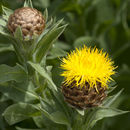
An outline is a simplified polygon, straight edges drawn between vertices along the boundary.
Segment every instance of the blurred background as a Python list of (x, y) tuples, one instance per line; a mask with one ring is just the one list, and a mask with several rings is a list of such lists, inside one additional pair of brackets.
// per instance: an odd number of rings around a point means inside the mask
[[(47, 58), (47, 64), (53, 65), (52, 74), (54, 82), (59, 86), (60, 86), (62, 79), (60, 76), (61, 70), (59, 67), (60, 61), (60, 57), (65, 56), (67, 51), (68, 52), (76, 47), (80, 47), (84, 45), (90, 46), (99, 48), (103, 48), (103, 50), (108, 52), (111, 58), (115, 61), (115, 65), (118, 66), (117, 70), (117, 74), (114, 78), (118, 85), (116, 89), (113, 94), (117, 92), (121, 89), (124, 88), (122, 95), (118, 99), (114, 105), (116, 107), (120, 109), (130, 111), (130, 27), (130, 0), (32, 0), (34, 7), (43, 12), (47, 7), (49, 14), (49, 18), (53, 17), (54, 18), (59, 19), (64, 18), (64, 22), (69, 24), (65, 31), (59, 39), (52, 48), (51, 48)], [(115, 117), (104, 119), (98, 122), (97, 125), (92, 130), (130, 130), (130, 113), (127, 114)], [(12, 50), (7, 48), (11, 44), (9, 40), (4, 37), (5, 36), (0, 35), (0, 64), (7, 64), (13, 66), (18, 62), (15, 54)], [(0, 0), (0, 15), (2, 12), (1, 6), (3, 5), (9, 8), (14, 10), (23, 6), (24, 0)], [(9, 103), (4, 103), (2, 98), (0, 101), (0, 112), (1, 114), (6, 107)], [(16, 130), (13, 126), (9, 127), (9, 125), (7, 130)], [(0, 130), (2, 128), (4, 122), (0, 122)], [(6, 51), (4, 48), (6, 45)]]

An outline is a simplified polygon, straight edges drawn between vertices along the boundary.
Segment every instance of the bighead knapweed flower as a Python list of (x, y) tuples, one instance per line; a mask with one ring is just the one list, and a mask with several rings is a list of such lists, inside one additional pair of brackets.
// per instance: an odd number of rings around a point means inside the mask
[(15, 32), (17, 27), (20, 26), (22, 30), (23, 36), (32, 36), (34, 33), (40, 35), (42, 32), (45, 26), (45, 22), (41, 12), (40, 12), (37, 10), (33, 8), (25, 7), (17, 9), (16, 9), (13, 14), (11, 14), (8, 20), (8, 30), (9, 28), (10, 32), (14, 33)]
[(89, 107), (92, 107), (100, 105), (104, 99), (107, 95), (106, 95), (105, 91), (108, 87), (108, 82), (110, 82), (112, 80), (111, 75), (115, 74), (115, 71), (114, 71), (116, 67), (113, 66), (113, 61), (109, 58), (107, 53), (103, 52), (102, 50), (98, 50), (97, 48), (92, 49), (85, 46), (81, 49), (77, 49), (73, 51), (65, 58), (63, 58), (61, 66), (62, 70), (63, 68), (64, 70), (61, 75), (64, 76), (64, 81), (62, 84), (62, 91), (66, 101), (67, 102), (72, 106), (77, 108), (80, 109), (85, 109)]

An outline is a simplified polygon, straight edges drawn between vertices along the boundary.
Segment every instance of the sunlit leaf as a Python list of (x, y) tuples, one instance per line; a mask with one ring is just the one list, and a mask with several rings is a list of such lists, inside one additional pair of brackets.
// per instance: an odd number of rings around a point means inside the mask
[(10, 44), (5, 45), (7, 44), (0, 44), (0, 52), (10, 51), (14, 51), (14, 49), (12, 45)]
[(63, 21), (59, 21), (46, 35), (42, 37), (40, 41), (38, 43), (36, 47), (36, 51), (34, 55), (35, 60), (34, 58), (35, 61), (36, 59), (36, 62), (41, 62), (42, 59), (45, 55), (54, 42), (61, 34), (63, 32), (67, 25), (64, 25), (60, 27), (58, 27), (61, 23)]
[(3, 13), (8, 17), (14, 12), (12, 10), (7, 8), (7, 7), (2, 6)]
[(1, 18), (0, 19), (0, 25), (5, 27), (7, 25), (6, 21)]
[(124, 89), (121, 90), (116, 94), (112, 96), (108, 96), (103, 103), (103, 106), (107, 107), (111, 106), (114, 101), (116, 101), (116, 100), (121, 94), (123, 90)]
[(92, 116), (87, 125), (88, 127), (92, 128), (95, 124), (96, 122), (106, 117), (111, 117), (123, 114), (128, 113), (128, 111), (124, 111), (113, 108), (99, 108)]
[(13, 82), (5, 83), (0, 84), (0, 92), (4, 94), (4, 95), (10, 99), (15, 100), (13, 101), (24, 102), (32, 102), (39, 99), (34, 90), (35, 89), (32, 83), (30, 82), (29, 84), (26, 80), (26, 82), (18, 83)]
[(17, 103), (19, 104), (14, 104), (10, 106), (4, 111), (3, 115), (6, 121), (11, 125), (12, 125), (19, 122), (24, 120), (30, 118), (30, 117), (39, 116), (41, 113), (35, 105), (24, 103)]
[(47, 80), (49, 83), (52, 90), (57, 90), (57, 87), (56, 86), (49, 75), (48, 74), (45, 69), (38, 64), (30, 62), (28, 62), (38, 73), (46, 79), (47, 79)]
[(22, 82), (26, 80), (27, 79), (27, 75), (25, 71), (20, 65), (16, 65), (15, 67), (11, 67), (3, 64), (4, 65), (0, 65), (0, 83), (1, 83), (13, 80), (17, 82)]

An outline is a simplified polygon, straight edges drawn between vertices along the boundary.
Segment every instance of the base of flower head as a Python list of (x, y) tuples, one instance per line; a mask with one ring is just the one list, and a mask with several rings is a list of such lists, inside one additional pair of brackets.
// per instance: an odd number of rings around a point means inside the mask
[(87, 85), (81, 88), (82, 87), (77, 87), (73, 85), (75, 84), (71, 85), (66, 85), (64, 82), (62, 85), (62, 92), (64, 96), (66, 102), (73, 107), (79, 109), (84, 109), (93, 107), (98, 106), (100, 105), (107, 95), (106, 95), (105, 91), (106, 89), (100, 86), (102, 85), (99, 83), (97, 83), (97, 85), (98, 93), (97, 90), (94, 88), (96, 87), (90, 88), (88, 83), (85, 84)]

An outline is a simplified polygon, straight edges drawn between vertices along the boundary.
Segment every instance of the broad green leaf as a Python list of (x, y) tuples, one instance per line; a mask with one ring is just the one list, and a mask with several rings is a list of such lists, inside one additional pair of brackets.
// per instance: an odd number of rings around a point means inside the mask
[(103, 106), (107, 107), (111, 106), (114, 101), (119, 97), (123, 90), (124, 89), (121, 90), (116, 94), (112, 96), (108, 96), (104, 102), (103, 101)]
[(14, 49), (12, 45), (10, 44), (0, 44), (0, 52), (10, 51), (14, 51)]
[(26, 52), (25, 51), (24, 47), (20, 40), (15, 38), (14, 40), (13, 38), (13, 45), (15, 49), (16, 54), (18, 58), (18, 59), (22, 65), (25, 65), (25, 61), (26, 57), (24, 53), (22, 52)]
[(63, 124), (70, 125), (68, 120), (63, 112), (57, 111), (52, 113), (51, 114), (51, 119), (55, 122), (61, 124)]
[(0, 25), (4, 27), (7, 25), (7, 22), (1, 18), (0, 19)]
[(5, 36), (10, 37), (10, 34), (6, 31), (4, 27), (0, 26), (0, 34), (4, 35)]
[(2, 64), (4, 65), (0, 65), (0, 83), (1, 83), (13, 80), (17, 82), (22, 82), (26, 80), (27, 79), (27, 75), (24, 69), (19, 65), (13, 66), (15, 67), (11, 67), (7, 65)]
[(33, 8), (32, 1), (30, 0), (25, 0), (24, 5), (24, 7), (28, 7)]
[(54, 112), (50, 113), (49, 113), (43, 109), (41, 109), (41, 110), (47, 118), (48, 118), (54, 122), (60, 124), (70, 125), (68, 120), (64, 114), (65, 113), (63, 113), (59, 111)]
[[(41, 116), (33, 117), (33, 120), (38, 128), (42, 128), (45, 127), (45, 118), (46, 120), (45, 116), (43, 117), (41, 113)], [(48, 123), (47, 121), (46, 123)]]
[(66, 117), (70, 120), (71, 120), (71, 114), (69, 113), (73, 113), (73, 111), (64, 100), (62, 93), (59, 91), (52, 91), (50, 90), (51, 95), (53, 100), (55, 103), (55, 108), (56, 110), (54, 111), (58, 110), (59, 111), (63, 111), (61, 112), (65, 113)]
[(87, 125), (88, 129), (89, 127), (92, 128), (95, 124), (96, 122), (106, 117), (111, 117), (123, 114), (128, 113), (128, 111), (123, 111), (118, 109), (112, 108), (99, 108), (92, 116)]
[(8, 21), (8, 16), (3, 14), (2, 13), (2, 18), (6, 21)]
[(58, 37), (59, 37), (66, 27), (68, 25), (64, 25), (60, 27), (56, 27), (59, 26), (60, 22), (54, 26), (46, 35), (42, 37), (40, 41), (38, 43), (36, 49), (36, 53), (35, 51), (34, 58), (36, 59), (33, 59), (37, 61), (35, 62), (39, 62), (37, 63), (41, 62), (42, 59), (45, 55), (54, 42), (55, 41), (56, 41)]
[(15, 50), (16, 53), (18, 58), (22, 65), (23, 63), (23, 66), (26, 60), (27, 60), (28, 56), (27, 54), (29, 53), (29, 49), (26, 47), (30, 45), (31, 46), (29, 43), (27, 45), (25, 40), (24, 42), (22, 31), (20, 26), (18, 26), (14, 34), (14, 35), (13, 39), (12, 39)]
[(6, 83), (0, 84), (0, 92), (1, 92), (7, 97), (10, 99), (15, 100), (13, 101), (24, 102), (32, 102), (36, 100), (40, 100), (39, 99), (35, 92), (34, 91), (35, 88), (34, 87), (32, 83), (30, 81), (29, 83), (27, 82), (18, 83), (12, 82), (8, 82), (10, 83)]
[(47, 101), (43, 99), (40, 99), (40, 103), (42, 108), (49, 113), (51, 113), (55, 110), (54, 109), (50, 103), (48, 99)]
[(13, 10), (9, 9), (6, 7), (2, 6), (3, 13), (9, 18), (9, 17), (13, 12)]
[(48, 74), (45, 69), (38, 64), (34, 63), (33, 63), (29, 61), (28, 63), (42, 76), (47, 80), (50, 85), (49, 84), (50, 88), (50, 89), (55, 90), (57, 90), (57, 87), (56, 86), (49, 75)]
[(32, 117), (38, 116), (42, 114), (41, 113), (38, 108), (34, 105), (25, 103), (17, 103), (19, 104), (14, 104), (10, 106), (4, 111), (3, 115), (6, 121), (11, 125), (12, 125), (19, 122), (29, 118)]

